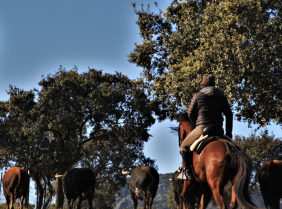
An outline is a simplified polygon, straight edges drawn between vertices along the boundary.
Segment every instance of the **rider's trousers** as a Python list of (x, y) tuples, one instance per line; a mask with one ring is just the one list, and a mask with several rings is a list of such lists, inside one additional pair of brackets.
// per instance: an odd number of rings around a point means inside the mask
[(186, 136), (186, 137), (182, 143), (180, 147), (180, 154), (183, 151), (188, 152), (188, 149), (192, 143), (202, 135), (204, 129), (209, 126), (214, 125), (212, 124), (201, 124), (197, 126), (196, 127), (191, 133)]

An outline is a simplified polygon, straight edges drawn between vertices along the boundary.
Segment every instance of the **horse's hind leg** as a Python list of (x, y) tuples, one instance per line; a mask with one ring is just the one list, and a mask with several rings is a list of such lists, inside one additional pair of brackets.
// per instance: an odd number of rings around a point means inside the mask
[(223, 199), (226, 206), (230, 206), (230, 209), (236, 209), (238, 206), (238, 204), (236, 200), (235, 188), (234, 187), (233, 181), (229, 181), (227, 184), (226, 186), (225, 184), (223, 195)]
[(238, 205), (236, 201), (236, 197), (235, 190), (233, 183), (232, 184), (232, 193), (230, 205), (230, 209), (236, 209)]
[(219, 208), (220, 209), (225, 209), (227, 208), (224, 202), (223, 197), (223, 193), (224, 187), (222, 186), (222, 182), (214, 180), (212, 183), (211, 181), (209, 185), (211, 189), (215, 200)]
[(210, 187), (209, 188), (208, 184), (202, 184), (202, 194), (201, 198), (200, 205), (199, 209), (205, 209), (207, 206), (209, 202), (212, 195), (212, 193)]
[(223, 192), (220, 192), (218, 188), (214, 188), (213, 192), (214, 198), (219, 208), (220, 209), (225, 209), (227, 208), (223, 200), (222, 193)]

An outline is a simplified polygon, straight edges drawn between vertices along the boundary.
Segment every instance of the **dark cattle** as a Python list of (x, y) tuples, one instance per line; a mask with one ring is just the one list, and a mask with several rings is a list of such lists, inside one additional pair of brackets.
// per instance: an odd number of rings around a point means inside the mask
[[(201, 189), (201, 185), (198, 181), (194, 181), (188, 182), (191, 184), (188, 191), (185, 193), (185, 197), (183, 198), (181, 194), (183, 189), (184, 180), (177, 179), (178, 175), (180, 174), (180, 170), (178, 169), (173, 175), (171, 180), (173, 184), (174, 199), (176, 202), (179, 209), (186, 209), (184, 208), (192, 209), (199, 208), (199, 206), (201, 198), (201, 193), (202, 193)], [(230, 208), (231, 195), (233, 194), (231, 192), (232, 188), (232, 184), (229, 182), (225, 187), (223, 193), (223, 199), (228, 209)], [(238, 206), (234, 206), (235, 209)]]
[(86, 199), (88, 200), (89, 209), (92, 209), (92, 200), (94, 196), (95, 189), (95, 185), (96, 181), (94, 172), (91, 169), (87, 168), (74, 168), (69, 170), (63, 175), (56, 175), (56, 177), (63, 177), (63, 183), (64, 193), (68, 200), (68, 204), (70, 209), (72, 208), (75, 201), (79, 196), (79, 201), (76, 209), (80, 209), (81, 205), (81, 202)]
[[(153, 200), (156, 194), (158, 188), (159, 180), (159, 175), (157, 171), (153, 167), (145, 166), (137, 166), (133, 171), (129, 180), (129, 188), (131, 196), (133, 201), (134, 209), (137, 209), (137, 204), (138, 199), (143, 200), (144, 198), (144, 209), (146, 208), (150, 209), (152, 208)], [(130, 172), (124, 172), (124, 171), (121, 173), (126, 174), (130, 174)]]
[(282, 161), (274, 160), (266, 163), (261, 166), (260, 167), (257, 174), (261, 192), (264, 202), (266, 208), (275, 209), (279, 209), (280, 207), (280, 198), (282, 198)]
[(23, 168), (17, 167), (11, 167), (4, 175), (2, 179), (4, 194), (7, 204), (7, 208), (13, 209), (13, 205), (14, 201), (18, 198), (20, 198), (20, 209), (24, 208), (23, 207), (23, 201), (28, 190), (29, 186), (29, 175), (27, 170), (26, 172)]
[(191, 209), (198, 208), (200, 202), (201, 194), (201, 186), (199, 182), (195, 181), (191, 181), (192, 184), (188, 192), (185, 193), (185, 198), (182, 197), (181, 192), (182, 194), (184, 180), (177, 179), (177, 178), (180, 173), (180, 171), (175, 171), (173, 175), (171, 181), (172, 179), (173, 186), (174, 200), (176, 201), (178, 208), (183, 209), (183, 208), (187, 208)]

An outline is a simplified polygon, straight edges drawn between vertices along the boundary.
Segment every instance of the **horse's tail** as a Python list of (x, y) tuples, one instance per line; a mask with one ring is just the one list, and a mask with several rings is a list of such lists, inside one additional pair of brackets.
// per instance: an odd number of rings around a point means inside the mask
[(239, 208), (258, 209), (259, 209), (252, 200), (248, 189), (249, 185), (248, 185), (250, 180), (252, 169), (252, 165), (250, 157), (244, 152), (240, 150), (235, 150), (230, 152), (232, 153), (230, 154), (231, 158), (231, 166), (236, 172), (233, 185), (235, 190), (236, 198)]

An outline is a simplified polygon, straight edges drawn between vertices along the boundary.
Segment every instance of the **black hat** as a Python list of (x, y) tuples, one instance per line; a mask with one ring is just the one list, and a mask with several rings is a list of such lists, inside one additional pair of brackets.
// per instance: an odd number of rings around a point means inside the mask
[(208, 75), (204, 75), (203, 77), (202, 84), (201, 82), (202, 87), (213, 86), (215, 86), (215, 78), (213, 74), (206, 74)]

